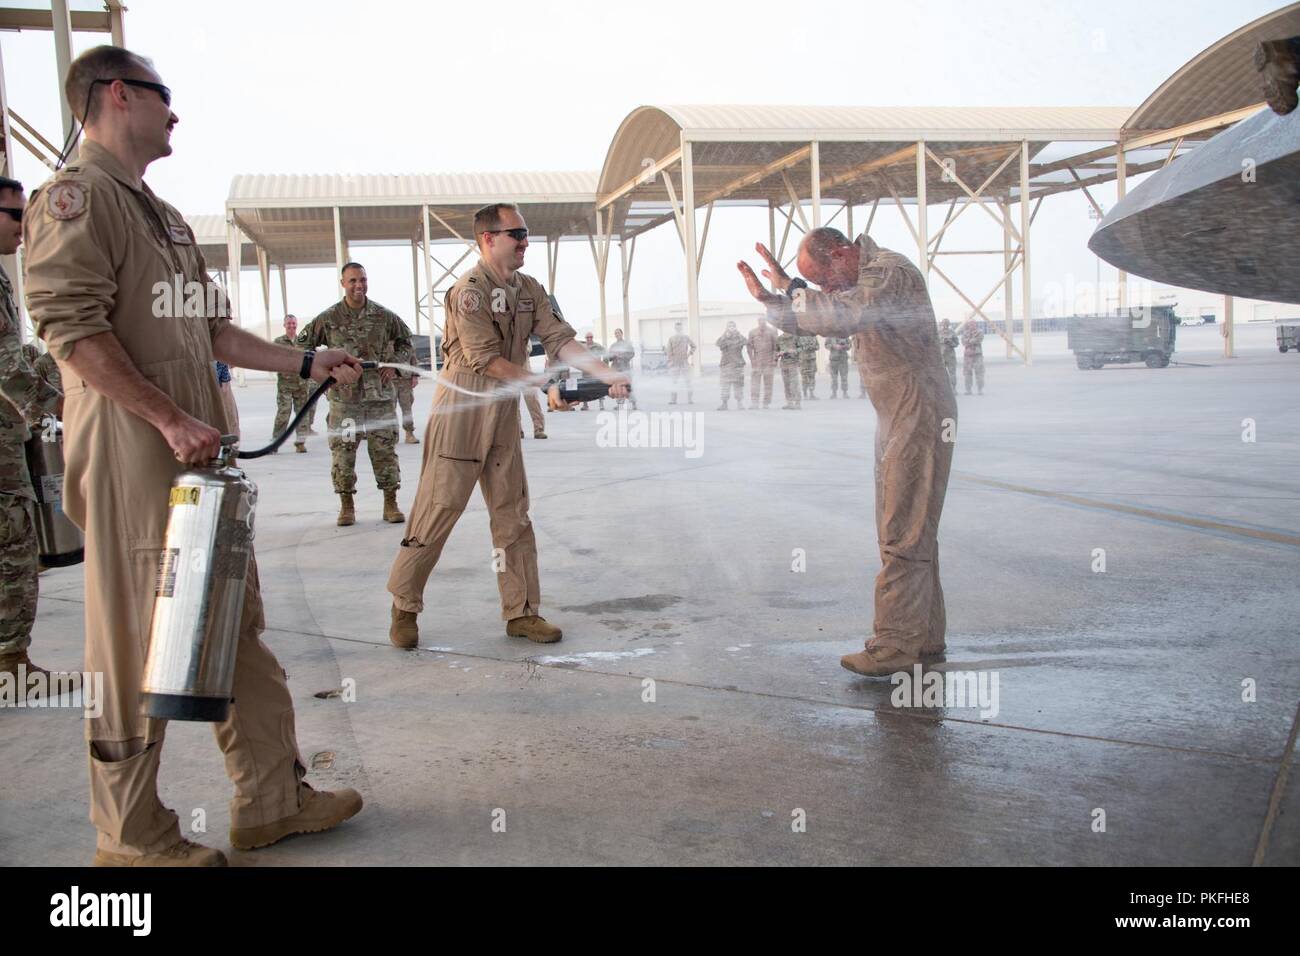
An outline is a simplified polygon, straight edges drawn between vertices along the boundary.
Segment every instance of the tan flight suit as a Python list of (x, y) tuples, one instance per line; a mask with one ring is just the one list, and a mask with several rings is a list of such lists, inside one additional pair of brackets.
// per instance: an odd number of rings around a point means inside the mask
[[(158, 851), (175, 844), (180, 837), (176, 814), (162, 805), (157, 794), (157, 775), (166, 722), (141, 717), (139, 695), (171, 482), (183, 468), (158, 430), (85, 384), (67, 362), (78, 340), (111, 331), (141, 374), (192, 416), (223, 431), (228, 427), (213, 367), (212, 342), (228, 321), (211, 315), (153, 314), (155, 282), (208, 281), (205, 263), (183, 218), (97, 143), (84, 141), (78, 158), (32, 195), (24, 221), (27, 309), (62, 369), (65, 392), (65, 511), (85, 533), (85, 669), (105, 674), (103, 716), (87, 719), (91, 809), (100, 849), (129, 855)], [(259, 636), (265, 624), (255, 562), (250, 557), (230, 716), (213, 728), (235, 791), (231, 804), (232, 827), (257, 827), (298, 812), (304, 768), (296, 746), (293, 705), (282, 668)]]
[[(874, 634), (867, 647), (892, 647), (912, 656), (942, 650), (947, 622), (939, 576), (937, 532), (951, 466), (957, 405), (940, 353), (934, 314), (924, 281), (916, 267), (902, 255), (879, 248), (865, 233), (857, 241), (861, 255), (858, 284), (846, 291), (829, 294), (808, 288), (803, 297), (805, 308), (797, 317), (799, 329), (826, 336), (858, 335), (864, 379), (878, 418), (875, 448), (876, 521), (882, 568), (876, 580)], [(795, 319), (789, 297), (768, 308), (773, 320), (793, 331)]]
[(504, 551), (504, 569), (496, 574), (504, 620), (539, 613), (540, 599), (535, 538), (528, 512), (529, 498), (519, 433), (518, 394), (512, 390), (493, 400), (468, 395), (446, 387), (445, 382), (473, 393), (490, 393), (503, 384), (483, 374), (491, 359), (498, 356), (527, 369), (531, 335), (538, 335), (550, 362), (558, 362), (558, 351), (576, 336), (574, 330), (553, 310), (543, 286), (531, 277), (518, 272), (509, 284), (498, 283), (481, 260), (447, 293), (443, 344), (444, 368), (438, 381), (426, 433), (420, 479), (405, 538), (392, 565), (388, 585), (396, 609), (418, 613), (423, 610), (423, 591), (448, 537), (465, 508), (476, 482), (480, 487), (489, 516), (493, 546)]
[(535, 437), (545, 432), (545, 419), (539, 402), (540, 390), (526, 389), (523, 394), (523, 400), (531, 420)]

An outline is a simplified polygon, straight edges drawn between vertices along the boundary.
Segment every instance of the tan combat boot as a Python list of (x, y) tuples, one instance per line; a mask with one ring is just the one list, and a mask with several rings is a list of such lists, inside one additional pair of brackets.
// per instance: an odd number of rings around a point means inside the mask
[(306, 453), (307, 450), (305, 442), (295, 442), (294, 447), (296, 453)]
[(417, 614), (413, 612), (400, 610), (395, 606), (391, 607), (390, 642), (396, 647), (404, 649), (415, 649), (418, 645), (418, 633)]
[(303, 783), (304, 790), (302, 806), (295, 814), (262, 826), (237, 828), (233, 826), (230, 831), (230, 843), (236, 849), (249, 850), (268, 846), (290, 835), (320, 832), (330, 829), (349, 819), (361, 810), (363, 803), (361, 795), (354, 789), (343, 789), (336, 791), (317, 791)]
[(508, 621), (506, 630), (508, 636), (524, 637), (533, 642), (544, 644), (558, 642), (562, 637), (562, 629), (550, 624), (541, 617), (536, 615), (529, 615), (515, 618)]
[(353, 499), (353, 494), (342, 493), (339, 495), (341, 502), (340, 510), (336, 524), (339, 526), (352, 526), (355, 522), (355, 513)]
[(413, 431), (407, 430), (405, 434), (404, 442), (410, 444), (420, 444)]
[(384, 490), (383, 521), (390, 523), (401, 523), (405, 522), (405, 516), (400, 510), (398, 506), (396, 497), (397, 493), (396, 489)]
[(534, 439), (547, 439), (548, 437), (547, 433), (541, 429), (534, 429)]
[(161, 851), (139, 855), (121, 854), (100, 849), (96, 851), (91, 865), (98, 867), (224, 867), (228, 865), (225, 855), (221, 851), (182, 838), (178, 843)]
[(897, 672), (910, 670), (913, 666), (920, 662), (918, 658), (893, 648), (885, 647), (874, 648), (868, 647), (862, 651), (841, 657), (841, 666), (862, 676), (880, 678), (885, 678)]

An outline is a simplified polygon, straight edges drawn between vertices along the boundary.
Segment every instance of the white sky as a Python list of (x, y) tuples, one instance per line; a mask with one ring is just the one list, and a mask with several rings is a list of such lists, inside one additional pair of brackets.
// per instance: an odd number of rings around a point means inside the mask
[[(1096, 0), (1047, 3), (939, 0), (722, 4), (668, 0), (639, 4), (581, 2), (460, 4), (398, 2), (130, 0), (126, 21), (126, 45), (154, 59), (181, 121), (173, 137), (174, 155), (153, 165), (146, 178), (157, 193), (188, 214), (221, 212), (232, 175), (240, 173), (385, 173), (600, 168), (616, 128), (629, 111), (642, 104), (717, 103), (980, 106), (1136, 106), (1187, 60), (1229, 32), (1281, 5), (1275, 0)], [(1032, 277), (1037, 298), (1049, 284), (1092, 283), (1098, 271), (1085, 243), (1094, 226), (1081, 194), (1047, 199), (1034, 228)], [(59, 125), (52, 34), (35, 32), (0, 36), (10, 105), (53, 140)], [(744, 299), (733, 262), (767, 234), (765, 210), (721, 210), (711, 224), (700, 284), (701, 299)], [(640, 239), (630, 294), (632, 311), (684, 300), (684, 271), (676, 232), (668, 225)], [(598, 296), (590, 250), (585, 242), (564, 244), (555, 291), (572, 323), (581, 330), (593, 325)], [(413, 320), (409, 248), (353, 248), (353, 255), (368, 265), (371, 296)], [(313, 316), (340, 295), (331, 270), (291, 270), (288, 303), (299, 316)], [(1001, 273), (1000, 258), (951, 257), (946, 264), (978, 300)], [(950, 232), (952, 248), (1001, 248), (1001, 233), (991, 220), (972, 211)], [(873, 237), (912, 256), (915, 249), (896, 212), (881, 209)], [(46, 178), (45, 168), (16, 146), (16, 173), (30, 188)], [(244, 323), (261, 324), (255, 272), (244, 273)], [(615, 249), (606, 291), (612, 329), (619, 321), (621, 298)], [(960, 318), (958, 301), (936, 277), (932, 285), (940, 313)], [(534, 245), (524, 270), (545, 278), (545, 249)], [(74, 35), (74, 53), (107, 39), (102, 35)], [(1115, 189), (1103, 186), (1096, 198), (1109, 208)], [(273, 323), (281, 317), (278, 288), (272, 298)], [(1115, 273), (1102, 265), (1103, 284)], [(988, 306), (1000, 313), (1000, 294)]]

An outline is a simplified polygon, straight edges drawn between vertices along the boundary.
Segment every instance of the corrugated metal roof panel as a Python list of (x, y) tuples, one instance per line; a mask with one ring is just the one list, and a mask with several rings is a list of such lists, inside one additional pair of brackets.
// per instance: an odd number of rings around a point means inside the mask
[(564, 202), (593, 201), (599, 173), (576, 171), (535, 171), (527, 172), (427, 174), (325, 174), (255, 174), (234, 176), (228, 199), (234, 205), (314, 202), (325, 206), (367, 204), (465, 204), (496, 199)]

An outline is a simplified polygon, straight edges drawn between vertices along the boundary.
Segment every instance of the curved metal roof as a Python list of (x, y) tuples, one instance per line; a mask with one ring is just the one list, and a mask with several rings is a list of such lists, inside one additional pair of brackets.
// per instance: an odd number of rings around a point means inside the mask
[(595, 172), (525, 172), (424, 174), (237, 175), (233, 178), (228, 198), (229, 208), (258, 205), (292, 206), (419, 205), (482, 205), (503, 199), (520, 203), (589, 202), (594, 199), (597, 176)]
[(1248, 24), (1221, 39), (1194, 57), (1158, 87), (1124, 124), (1125, 131), (1168, 129), (1262, 103), (1263, 98), (1261, 80), (1252, 60), (1254, 48), (1260, 41), (1300, 35), (1300, 2), (1288, 5)]
[(1115, 140), (1131, 111), (1126, 107), (900, 107), (757, 105), (646, 105), (633, 110), (622, 122), (609, 147), (597, 190), (604, 197), (677, 148), (683, 139), (695, 142), (754, 144), (749, 150), (734, 149), (730, 152), (753, 154), (729, 165), (745, 165), (744, 159), (754, 159), (753, 166), (766, 162), (763, 144), (819, 142), (823, 144), (878, 143), (910, 144), (920, 140), (950, 143), (994, 143)]

